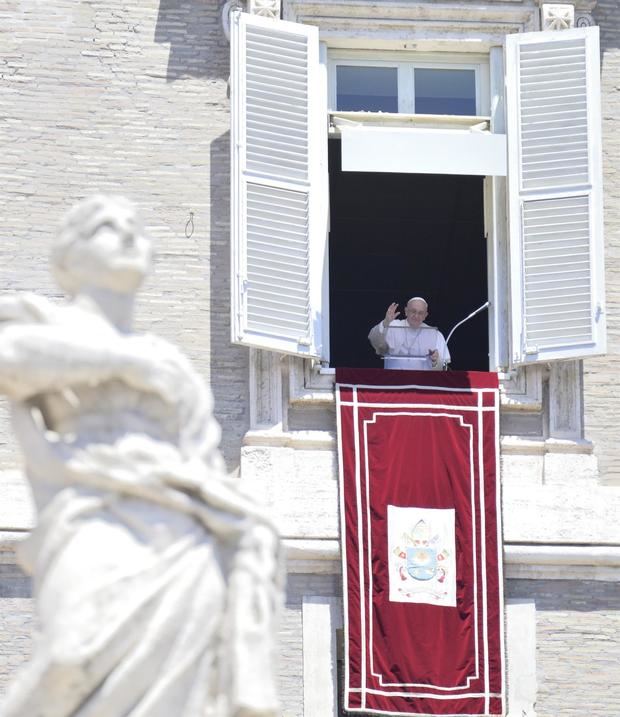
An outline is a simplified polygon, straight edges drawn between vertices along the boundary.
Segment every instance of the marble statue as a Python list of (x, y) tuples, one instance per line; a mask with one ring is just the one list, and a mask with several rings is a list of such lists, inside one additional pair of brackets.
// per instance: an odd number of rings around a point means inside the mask
[(212, 395), (183, 354), (163, 339), (131, 332), (134, 294), (151, 267), (152, 249), (132, 205), (120, 198), (97, 196), (82, 201), (68, 213), (52, 253), (53, 274), (70, 299), (64, 306), (34, 295), (5, 296), (0, 299), (0, 392), (10, 400), (14, 430), (23, 451), (26, 470), (39, 516), (38, 525), (20, 548), (21, 565), (32, 575), (38, 627), (32, 658), (12, 686), (0, 713), (5, 717), (264, 717), (278, 714), (274, 677), (274, 623), (283, 593), (279, 541), (274, 527), (252, 500), (242, 494), (235, 479), (227, 478), (218, 448), (220, 433), (212, 414)]

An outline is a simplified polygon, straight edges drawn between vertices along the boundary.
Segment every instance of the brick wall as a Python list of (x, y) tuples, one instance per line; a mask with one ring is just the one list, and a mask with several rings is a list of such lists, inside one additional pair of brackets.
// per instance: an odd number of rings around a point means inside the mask
[(594, 12), (594, 19), (601, 29), (601, 74), (605, 232), (606, 254), (606, 292), (608, 335), (608, 356), (584, 361), (585, 415), (585, 436), (594, 442), (603, 482), (620, 484), (620, 172), (620, 2), (616, 0), (599, 0)]
[[(47, 4), (32, 1), (5, 3), (0, 11), (3, 43), (0, 72), (3, 99), (0, 120), (0, 173), (4, 181), (0, 197), (0, 220), (4, 236), (0, 246), (0, 290), (27, 289), (58, 295), (48, 276), (46, 258), (50, 238), (64, 210), (82, 196), (96, 190), (126, 193), (142, 207), (161, 258), (138, 306), (138, 327), (156, 331), (185, 349), (214, 389), (217, 416), (224, 425), (223, 451), (231, 469), (237, 464), (240, 439), (248, 426), (247, 350), (229, 345), (229, 198), (228, 102), (225, 89), (229, 68), (227, 43), (221, 32), (218, 3), (199, 0), (148, 0), (137, 5), (111, 0), (78, 3), (62, 0)], [(594, 441), (604, 480), (620, 482), (620, 401), (616, 400), (620, 358), (620, 189), (617, 166), (620, 155), (620, 84), (620, 5), (617, 0), (600, 0), (593, 15), (602, 28), (602, 67), (609, 356), (584, 362), (586, 435)], [(0, 457), (7, 466), (15, 460), (5, 420), (0, 421)], [(194, 212), (194, 234), (187, 239), (184, 230), (190, 211)]]
[(16, 669), (28, 659), (30, 654), (34, 624), (32, 611), (31, 588), (30, 581), (14, 563), (14, 557), (11, 552), (0, 549), (0, 694), (4, 693)]
[[(32, 290), (60, 298), (50, 280), (46, 262), (50, 240), (65, 209), (93, 190), (126, 194), (142, 207), (160, 259), (137, 307), (139, 329), (155, 331), (184, 349), (214, 390), (217, 416), (224, 428), (223, 451), (231, 469), (238, 462), (240, 440), (248, 425), (247, 351), (229, 344), (229, 223), (228, 46), (220, 30), (219, 0), (144, 0), (138, 4), (115, 0), (69, 1), (7, 0), (0, 8), (2, 51), (0, 58), (0, 174), (3, 180), (0, 192), (0, 290)], [(620, 659), (617, 584), (510, 581), (508, 596), (537, 599), (539, 695), (538, 714), (543, 715), (620, 715), (620, 692), (613, 672)], [(600, 0), (594, 14), (602, 29), (602, 67), (609, 356), (584, 362), (586, 435), (594, 441), (605, 480), (620, 482), (620, 404), (617, 385), (620, 374), (620, 178), (617, 170), (620, 153), (620, 6), (616, 0)], [(282, 654), (279, 670), (285, 717), (301, 717), (301, 599), (304, 594), (334, 594), (333, 577), (292, 576), (282, 626)], [(0, 576), (0, 687), (29, 650), (32, 623), (30, 603), (24, 581), (7, 566)], [(2, 405), (0, 409), (0, 468), (12, 467), (18, 459)], [(194, 233), (184, 236), (189, 213), (194, 212)]]
[[(110, 0), (76, 3), (70, 0), (7, 2), (0, 7), (1, 32), (0, 79), (3, 106), (0, 115), (0, 227), (0, 290), (31, 290), (57, 296), (46, 266), (49, 243), (64, 211), (80, 198), (95, 191), (126, 194), (141, 207), (158, 251), (157, 269), (143, 291), (137, 311), (139, 329), (155, 331), (184, 349), (214, 389), (217, 415), (224, 428), (223, 451), (231, 469), (238, 461), (240, 440), (248, 425), (247, 350), (229, 344), (229, 103), (226, 96), (230, 49), (221, 31), (219, 1), (189, 0), (148, 0), (138, 3)], [(1, 420), (0, 453), (4, 468), (15, 460), (5, 421)], [(191, 210), (194, 214), (194, 233), (187, 239), (184, 230)]]
[(341, 595), (340, 577), (335, 575), (320, 575), (297, 574), (288, 576), (287, 587), (287, 598), (279, 636), (279, 661), (278, 668), (280, 697), (282, 704), (282, 717), (303, 717), (303, 655), (302, 604), (304, 596), (334, 596)]
[[(277, 671), (279, 695), (283, 708), (281, 717), (303, 717), (303, 685), (302, 680), (303, 664), (302, 641), (302, 602), (304, 596), (334, 596), (340, 594), (340, 577), (335, 575), (296, 575), (288, 575), (286, 602), (280, 623)], [(29, 582), (15, 566), (0, 564), (0, 696), (4, 694), (17, 668), (29, 658), (35, 621), (33, 617)]]
[(617, 582), (550, 580), (545, 581), (511, 580), (507, 583), (507, 597), (534, 599), (536, 604), (536, 640), (538, 695), (536, 711), (538, 717), (617, 717), (620, 713), (620, 682), (617, 677), (617, 667), (620, 662), (620, 593)]

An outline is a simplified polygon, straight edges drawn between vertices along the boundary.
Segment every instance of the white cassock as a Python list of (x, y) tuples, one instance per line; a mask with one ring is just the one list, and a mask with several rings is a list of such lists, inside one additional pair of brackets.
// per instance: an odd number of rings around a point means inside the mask
[[(406, 320), (394, 319), (386, 329), (382, 321), (372, 328), (368, 337), (376, 352), (380, 355), (385, 357), (384, 362), (385, 368), (402, 368), (424, 370), (440, 369), (451, 360), (449, 351), (443, 335), (439, 330), (424, 323), (417, 328), (411, 327)], [(433, 366), (428, 352), (438, 350), (439, 358), (437, 366)]]

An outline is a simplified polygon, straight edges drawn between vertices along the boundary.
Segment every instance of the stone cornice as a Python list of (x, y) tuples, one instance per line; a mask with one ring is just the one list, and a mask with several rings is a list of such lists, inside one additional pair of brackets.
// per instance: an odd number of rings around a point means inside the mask
[[(517, 32), (536, 31), (541, 29), (541, 12), (542, 0), (507, 0), (485, 3), (462, 0), (458, 2), (443, 2), (399, 0), (283, 0), (283, 19), (319, 26), (322, 40), (330, 47), (430, 51), (488, 51), (489, 47), (502, 45), (505, 35)], [(570, 4), (575, 8), (575, 22), (590, 24), (592, 10), (597, 0), (578, 0)]]

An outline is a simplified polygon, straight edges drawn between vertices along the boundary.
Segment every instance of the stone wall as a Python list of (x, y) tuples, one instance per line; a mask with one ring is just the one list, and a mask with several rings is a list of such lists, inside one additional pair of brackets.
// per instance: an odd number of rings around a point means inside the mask
[(34, 624), (32, 609), (31, 588), (30, 581), (14, 563), (14, 555), (10, 552), (3, 551), (0, 547), (0, 694), (4, 693), (16, 669), (28, 659), (30, 654)]
[[(46, 259), (51, 236), (64, 210), (82, 196), (96, 190), (126, 193), (142, 207), (160, 252), (157, 270), (145, 289), (138, 307), (139, 328), (155, 330), (187, 350), (206, 380), (213, 380), (217, 416), (225, 426), (223, 450), (231, 470), (238, 461), (240, 441), (248, 426), (247, 350), (229, 345), (229, 116), (226, 86), (229, 71), (228, 46), (220, 26), (220, 1), (205, 3), (198, 0), (150, 0), (131, 7), (119, 0), (100, 0), (78, 4), (62, 0), (49, 4), (9, 1), (0, 12), (3, 34), (0, 80), (3, 92), (3, 112), (0, 118), (0, 173), (4, 180), (0, 200), (3, 240), (0, 246), (0, 284), (2, 290), (27, 289), (58, 295), (47, 274)], [(620, 5), (617, 0), (600, 0), (594, 12), (595, 21), (601, 25), (608, 325), (609, 356), (584, 362), (586, 436), (595, 442), (603, 481), (620, 482), (619, 402), (616, 397), (620, 362), (620, 182), (616, 167), (620, 153), (620, 88), (616, 80), (620, 73)], [(0, 423), (0, 456), (2, 467), (15, 465), (13, 446), (3, 418)], [(194, 232), (188, 239), (184, 234), (190, 211), (194, 213)]]
[[(536, 600), (536, 623), (538, 699), (536, 709), (538, 717), (617, 717), (620, 713), (620, 683), (615, 677), (620, 659), (620, 601), (617, 582), (552, 580), (508, 580), (505, 598)], [(304, 596), (335, 596), (340, 594), (340, 581), (337, 575), (289, 575), (285, 608), (282, 618), (279, 639), (280, 650), (278, 663), (279, 687), (283, 708), (281, 717), (303, 717), (303, 660), (302, 601)], [(27, 586), (13, 568), (9, 577), (7, 570), (0, 574), (5, 589), (0, 594), (0, 695), (4, 692), (12, 673), (27, 657), (30, 647), (33, 622)]]
[[(282, 717), (303, 717), (303, 702), (302, 601), (304, 596), (334, 596), (340, 593), (340, 578), (336, 575), (293, 574), (288, 576), (286, 603), (280, 620), (279, 649), (277, 668), (279, 694), (283, 706)], [(28, 659), (32, 640), (32, 631), (35, 627), (29, 581), (14, 565), (0, 563), (0, 700), (18, 667)]]
[(608, 333), (608, 356), (584, 361), (585, 417), (585, 436), (594, 442), (602, 481), (620, 485), (620, 257), (620, 82), (620, 2), (616, 0), (599, 0), (593, 13), (595, 21), (601, 28), (601, 76), (604, 186), (606, 290)]
[[(108, 0), (70, 1), (6, 0), (0, 9), (2, 111), (0, 115), (0, 173), (4, 183), (0, 196), (0, 290), (31, 290), (61, 299), (46, 270), (49, 242), (64, 211), (77, 200), (94, 191), (126, 194), (141, 206), (160, 255), (155, 274), (147, 284), (137, 308), (138, 328), (156, 332), (184, 349), (214, 390), (216, 416), (224, 426), (223, 451), (231, 470), (236, 467), (242, 437), (248, 427), (248, 350), (229, 345), (229, 159), (228, 46), (220, 27), (220, 0), (144, 0), (139, 3)], [(612, 716), (620, 714), (620, 686), (614, 676), (620, 657), (618, 583), (509, 580), (507, 596), (537, 600), (539, 716), (569, 715)], [(620, 483), (620, 401), (617, 394), (620, 371), (620, 177), (616, 168), (620, 154), (620, 5), (617, 0), (599, 0), (593, 16), (602, 27), (602, 70), (609, 356), (584, 362), (586, 436), (594, 441), (604, 481)], [(338, 595), (336, 576), (291, 576), (281, 631), (280, 684), (285, 717), (303, 717), (301, 601), (304, 595)], [(0, 693), (12, 671), (28, 655), (32, 622), (29, 586), (10, 560), (0, 564)], [(6, 420), (6, 404), (0, 404), (0, 470), (14, 468), (19, 459)], [(186, 225), (193, 211), (193, 234)]]
[[(155, 331), (187, 351), (206, 381), (212, 381), (217, 417), (224, 426), (223, 452), (231, 469), (238, 463), (240, 441), (248, 426), (248, 350), (229, 345), (229, 103), (227, 97), (229, 46), (221, 30), (219, 1), (187, 0), (148, 0), (138, 3), (110, 0), (77, 3), (65, 0), (48, 3), (8, 0), (1, 7), (2, 51), (0, 58), (0, 82), (3, 100), (0, 121), (0, 174), (3, 186), (0, 196), (0, 290), (29, 290), (59, 296), (48, 275), (47, 258), (50, 241), (64, 211), (78, 199), (95, 191), (126, 194), (141, 207), (158, 252), (157, 270), (145, 288), (137, 310), (139, 329)], [(0, 428), (0, 457), (3, 469), (14, 464), (12, 441), (3, 418)], [(187, 238), (185, 225), (193, 211), (194, 232)]]
[(616, 678), (617, 666), (620, 662), (620, 593), (617, 582), (550, 580), (508, 580), (506, 597), (534, 599), (536, 606), (536, 641), (538, 696), (536, 707), (537, 717), (617, 717), (620, 713), (620, 681)]

